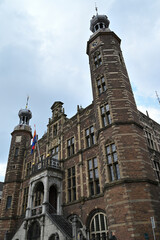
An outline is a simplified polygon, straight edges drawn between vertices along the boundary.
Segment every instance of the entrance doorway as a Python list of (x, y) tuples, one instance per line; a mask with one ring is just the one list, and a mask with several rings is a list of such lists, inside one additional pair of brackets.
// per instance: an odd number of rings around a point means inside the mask
[(50, 188), (49, 193), (49, 200), (50, 206), (49, 213), (57, 213), (57, 190), (55, 186), (53, 184)]

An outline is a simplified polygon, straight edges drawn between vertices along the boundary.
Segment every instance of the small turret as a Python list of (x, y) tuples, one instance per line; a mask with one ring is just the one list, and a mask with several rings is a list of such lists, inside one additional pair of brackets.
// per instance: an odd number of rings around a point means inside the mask
[(107, 16), (105, 15), (98, 15), (98, 12), (96, 16), (94, 15), (91, 20), (90, 23), (90, 29), (93, 33), (99, 30), (100, 29), (108, 29), (110, 21), (109, 21)]
[(32, 117), (32, 113), (28, 108), (28, 102), (29, 98), (27, 98), (26, 108), (25, 109), (21, 109), (18, 114), (19, 118), (19, 123), (15, 128), (14, 130), (24, 130), (31, 131), (31, 127), (29, 126), (29, 122)]
[(29, 125), (29, 121), (32, 117), (32, 114), (30, 110), (28, 109), (21, 109), (18, 114), (20, 119), (19, 125), (20, 124), (21, 125), (26, 124), (24, 125)]

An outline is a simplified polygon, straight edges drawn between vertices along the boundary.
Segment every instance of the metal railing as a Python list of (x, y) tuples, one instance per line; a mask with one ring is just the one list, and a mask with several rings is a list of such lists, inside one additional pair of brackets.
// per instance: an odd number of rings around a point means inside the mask
[(45, 204), (48, 205), (46, 207), (46, 211), (50, 214), (55, 214), (56, 216), (57, 212), (57, 211), (49, 202)]
[(41, 160), (39, 163), (33, 164), (31, 172), (31, 174), (33, 174), (44, 169), (49, 168), (57, 169), (61, 169), (60, 162), (56, 159), (52, 157), (49, 158), (48, 156), (48, 158)]

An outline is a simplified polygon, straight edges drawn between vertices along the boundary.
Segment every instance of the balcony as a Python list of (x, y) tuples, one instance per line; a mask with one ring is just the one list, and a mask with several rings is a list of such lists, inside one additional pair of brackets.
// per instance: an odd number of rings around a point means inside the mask
[(43, 170), (50, 168), (55, 169), (61, 170), (60, 162), (56, 159), (52, 157), (48, 158), (50, 157), (47, 158), (43, 160), (41, 160), (41, 162), (34, 164), (33, 164), (31, 172), (31, 175)]
[(32, 209), (31, 215), (34, 216), (42, 214), (42, 206), (38, 206), (33, 208)]

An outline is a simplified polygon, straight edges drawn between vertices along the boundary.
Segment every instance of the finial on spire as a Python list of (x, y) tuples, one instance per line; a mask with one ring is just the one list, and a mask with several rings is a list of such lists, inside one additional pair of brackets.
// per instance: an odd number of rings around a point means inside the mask
[(27, 110), (28, 106), (29, 96), (27, 96), (26, 108)]
[(95, 7), (96, 13), (98, 16), (98, 9), (95, 1)]

